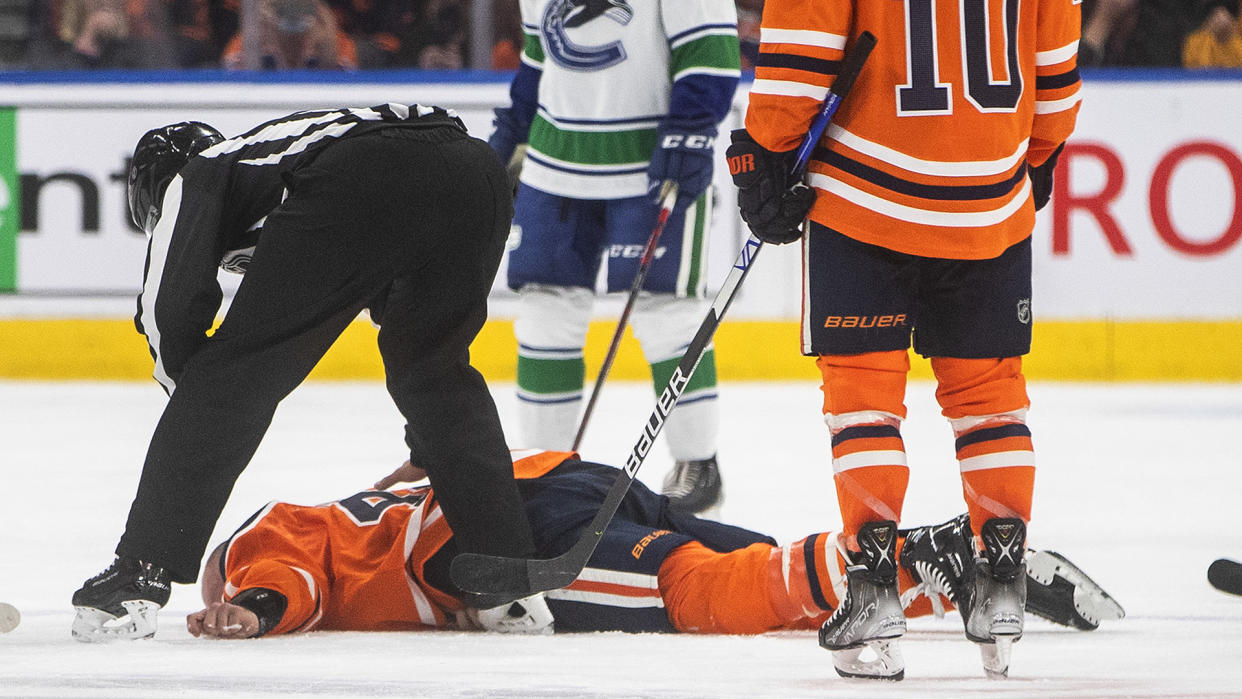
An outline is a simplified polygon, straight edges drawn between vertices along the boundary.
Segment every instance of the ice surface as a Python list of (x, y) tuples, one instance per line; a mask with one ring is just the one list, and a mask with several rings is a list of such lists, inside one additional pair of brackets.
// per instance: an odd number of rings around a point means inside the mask
[[(135, 696), (720, 696), (774, 697), (883, 695), (900, 696), (1242, 696), (1242, 600), (1210, 589), (1204, 571), (1217, 556), (1242, 557), (1242, 385), (1032, 385), (1031, 425), (1040, 466), (1030, 544), (1063, 552), (1103, 585), (1126, 609), (1128, 618), (1085, 634), (1031, 619), (1006, 681), (985, 680), (976, 648), (962, 638), (959, 618), (913, 620), (902, 650), (909, 666), (903, 683), (879, 684), (838, 679), (812, 633), (778, 633), (754, 637), (598, 634), (521, 638), (461, 633), (326, 633), (230, 642), (193, 639), (184, 631), (183, 616), (199, 607), (196, 588), (177, 586), (154, 640), (99, 646), (70, 640), (71, 592), (108, 564), (133, 495), (146, 445), (165, 398), (154, 384), (0, 382), (0, 599), (15, 604), (24, 615), (20, 628), (0, 638), (0, 696), (130, 697)], [(820, 395), (813, 384), (723, 384), (720, 458), (727, 496), (722, 519), (770, 533), (782, 541), (838, 526), (825, 434), (818, 413)], [(216, 531), (218, 541), (269, 499), (314, 503), (353, 493), (402, 461), (401, 422), (379, 383), (311, 383), (287, 398), (250, 468), (243, 474)], [(949, 430), (935, 408), (930, 384), (914, 383), (909, 392), (910, 418), (903, 429), (913, 471), (904, 524), (941, 521), (963, 509)], [(628, 453), (653, 403), (648, 386), (615, 382), (606, 388), (583, 449), (585, 457), (619, 464)], [(663, 447), (654, 449), (639, 477), (657, 485), (670, 464)], [(500, 383), (494, 392), (508, 424), (513, 407), (513, 386)]]

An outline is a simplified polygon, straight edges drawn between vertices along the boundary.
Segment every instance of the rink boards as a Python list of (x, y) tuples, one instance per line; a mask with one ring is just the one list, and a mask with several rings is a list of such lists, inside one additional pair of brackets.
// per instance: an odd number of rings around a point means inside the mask
[[(1035, 237), (1035, 347), (1027, 366), (1033, 378), (1242, 380), (1242, 176), (1242, 133), (1233, 127), (1242, 108), (1242, 80), (1217, 74), (1088, 73), (1079, 127), (1062, 158), (1054, 201), (1039, 215)], [(297, 109), (400, 101), (456, 107), (475, 135), (487, 135), (491, 109), (507, 100), (504, 76), (493, 74), (361, 74), (334, 76), (281, 75), (239, 83), (234, 75), (210, 73), (90, 74), (92, 83), (78, 75), (0, 76), (0, 327), (0, 377), (89, 378), (142, 378), (150, 374), (150, 359), (128, 319), (140, 280), (146, 240), (126, 222), (123, 172), (132, 144), (145, 129), (182, 119), (205, 119), (230, 134)], [(763, 253), (718, 335), (718, 368), (723, 379), (814, 378), (814, 365), (797, 354), (800, 260), (796, 248), (768, 248)], [(492, 321), (474, 347), (474, 360), (489, 378), (510, 379), (513, 372), (512, 293), (503, 286), (503, 269), (493, 294)], [(381, 375), (369, 324), (357, 323), (314, 373), (318, 378), (369, 378)], [(728, 176), (718, 168), (719, 206), (713, 231), (709, 280), (719, 283), (745, 239)], [(612, 300), (597, 307), (589, 365), (605, 347), (620, 305)], [(642, 378), (647, 372), (635, 347), (627, 347), (614, 371), (617, 378)], [(92, 297), (117, 298), (106, 313), (80, 313), (78, 300)], [(734, 124), (745, 107), (745, 83), (731, 119)], [(227, 294), (236, 286), (236, 277), (222, 279)]]

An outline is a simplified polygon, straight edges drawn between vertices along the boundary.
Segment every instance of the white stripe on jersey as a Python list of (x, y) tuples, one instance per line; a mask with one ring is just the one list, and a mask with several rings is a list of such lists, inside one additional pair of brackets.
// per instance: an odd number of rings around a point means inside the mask
[(659, 589), (658, 577), (656, 575), (587, 567), (582, 570), (577, 579), (581, 581), (613, 584), (636, 588), (655, 590)]
[(863, 191), (823, 174), (814, 173), (808, 176), (808, 183), (815, 188), (830, 192), (858, 205), (894, 219), (925, 225), (953, 227), (984, 227), (1000, 223), (1008, 219), (1024, 204), (1030, 193), (1030, 183), (1028, 178), (1023, 178), (1021, 187), (1007, 203), (991, 211), (967, 212), (948, 212), (917, 208), (893, 202)]
[(856, 468), (884, 465), (906, 466), (906, 452), (898, 450), (870, 450), (844, 455), (833, 459), (833, 468), (835, 473), (839, 473)]
[(964, 473), (972, 471), (1014, 467), (1035, 467), (1034, 451), (1026, 450), (1014, 450), (1016, 451), (997, 452), (963, 459), (959, 461), (960, 471)]
[(675, 49), (697, 39), (709, 36), (727, 36), (736, 37), (738, 33), (736, 26), (705, 26), (682, 34), (674, 41), (670, 43), (670, 48)]
[(625, 608), (659, 608), (664, 607), (663, 599), (657, 594), (637, 597), (593, 591), (566, 589), (552, 590), (545, 593), (548, 599), (578, 602)]
[(1074, 95), (1058, 100), (1036, 100), (1034, 113), (1039, 114), (1049, 114), (1068, 110), (1072, 108), (1081, 101), (1081, 96), (1076, 91)]
[(866, 139), (846, 130), (838, 125), (830, 124), (827, 132), (829, 137), (860, 153), (913, 173), (946, 177), (959, 177), (996, 176), (1007, 173), (1017, 165), (1026, 154), (1029, 140), (1023, 140), (1010, 155), (995, 160), (979, 161), (937, 161), (918, 158)]
[(761, 27), (760, 34), (760, 44), (792, 44), (832, 49), (844, 49), (847, 39), (844, 35), (818, 31)]
[(1061, 47), (1044, 51), (1040, 51), (1035, 54), (1035, 65), (1040, 66), (1055, 65), (1063, 62), (1077, 55), (1079, 42), (1076, 40)]
[(313, 144), (325, 139), (339, 137), (356, 126), (359, 122), (350, 122), (346, 123), (334, 124), (313, 133), (301, 137), (291, 143), (285, 149), (261, 158), (239, 160), (238, 165), (268, 165), (277, 163), (285, 157), (303, 152)]
[(638, 608), (663, 607), (664, 603), (659, 590), (658, 575), (594, 568), (584, 568), (575, 582), (598, 583), (613, 585), (630, 590), (632, 594), (624, 594), (602, 591), (565, 588), (546, 592), (548, 599), (555, 599), (588, 603), (627, 608)]
[[(254, 133), (226, 140), (203, 151), (201, 155), (208, 158), (235, 152), (245, 146), (296, 138), (286, 149), (263, 158), (242, 160), (241, 164), (256, 165), (273, 164), (288, 155), (293, 155), (301, 152), (314, 143), (324, 138), (340, 136), (360, 122), (351, 120), (345, 121), (312, 133), (315, 127), (353, 116), (360, 121), (381, 121), (390, 116), (402, 121), (410, 120), (410, 107), (399, 103), (387, 103), (374, 107), (339, 109), (326, 112), (304, 112), (292, 115), (287, 120), (267, 125)], [(418, 117), (425, 117), (435, 113), (434, 108), (421, 105), (412, 105)], [(447, 110), (448, 116), (456, 116), (452, 111)], [(386, 110), (391, 114), (386, 114), (381, 110)]]
[[(563, 121), (542, 106), (537, 109), (537, 114), (559, 130), (566, 131), (600, 133), (612, 133), (621, 130), (654, 129), (659, 126), (661, 116), (649, 116), (624, 119), (595, 120), (578, 119)], [(583, 167), (579, 164), (573, 164), (577, 167)]]
[[(438, 506), (427, 512), (425, 508), (428, 501), (424, 500), (408, 518), (403, 545), (403, 560), (408, 561), (411, 553), (421, 533), (433, 523), (442, 517), (442, 513)], [(407, 565), (404, 569), (406, 582), (411, 594), (412, 600), (418, 612), (420, 620), (423, 624), (432, 627), (441, 625), (443, 618), (437, 616), (436, 609), (417, 582), (411, 575)]]
[(335, 121), (343, 116), (343, 111), (334, 111), (310, 116), (300, 117), (293, 115), (287, 120), (268, 125), (251, 135), (232, 138), (207, 148), (199, 154), (203, 157), (210, 158), (234, 152), (248, 145), (270, 142), (304, 134), (316, 125)]
[(139, 319), (154, 356), (153, 376), (171, 396), (177, 386), (164, 367), (161, 346), (161, 332), (156, 321), (155, 307), (182, 198), (183, 178), (177, 174), (170, 182), (165, 191), (161, 207), (161, 215), (151, 234), (149, 244), (147, 276), (142, 289)]
[(793, 81), (765, 79), (755, 79), (750, 90), (750, 94), (764, 94), (794, 97), (806, 97), (822, 101), (827, 95), (829, 88), (811, 84)]

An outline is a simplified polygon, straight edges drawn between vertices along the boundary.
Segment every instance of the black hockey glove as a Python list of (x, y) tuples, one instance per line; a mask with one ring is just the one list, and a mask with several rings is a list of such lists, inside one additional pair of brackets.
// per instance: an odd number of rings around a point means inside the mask
[(744, 128), (732, 131), (727, 157), (732, 177), (739, 190), (738, 201), (741, 216), (755, 236), (766, 243), (783, 244), (798, 240), (802, 234), (801, 226), (815, 199), (814, 191), (791, 176), (796, 151), (778, 153), (767, 150), (754, 141)]
[(1028, 167), (1028, 175), (1031, 181), (1032, 195), (1036, 212), (1044, 208), (1050, 199), (1053, 183), (1054, 172), (1059, 156), (1066, 144), (1062, 143), (1043, 164), (1037, 167)]
[(527, 135), (522, 129), (510, 108), (498, 108), (494, 110), (493, 131), (488, 140), (488, 144), (492, 147), (503, 164), (509, 163), (518, 145), (527, 141)]
[(663, 182), (672, 179), (678, 186), (676, 207), (681, 208), (691, 203), (701, 195), (711, 183), (712, 177), (716, 129), (714, 125), (697, 128), (683, 128), (663, 125), (659, 128), (657, 144), (648, 167), (648, 195), (658, 203)]

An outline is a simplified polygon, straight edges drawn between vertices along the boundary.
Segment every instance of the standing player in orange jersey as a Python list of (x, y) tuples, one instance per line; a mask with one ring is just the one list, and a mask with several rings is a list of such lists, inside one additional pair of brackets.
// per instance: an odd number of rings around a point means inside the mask
[[(910, 348), (931, 359), (940, 404), (954, 431), (963, 491), (974, 528), (980, 574), (964, 606), (966, 636), (980, 645), (989, 674), (1006, 675), (1010, 645), (1023, 634), (1025, 529), (1031, 513), (1034, 466), (1021, 357), (1029, 351), (1031, 335), (1031, 235), (1036, 211), (1048, 201), (1057, 154), (1073, 129), (1079, 104), (1076, 54), (1080, 23), (1079, 0), (902, 0), (855, 2), (767, 0), (762, 22), (760, 51), (744, 130), (734, 131), (729, 162), (754, 162), (754, 169), (735, 173), (742, 216), (761, 241), (784, 244), (802, 238), (804, 261), (802, 352), (816, 357), (823, 377), (823, 413), (831, 434), (835, 483), (842, 516), (850, 595), (821, 629), (820, 640), (842, 675), (898, 679), (904, 666), (896, 642), (906, 629), (897, 597), (895, 547), (908, 473), (901, 433)], [(793, 155), (851, 46), (865, 30), (879, 39), (852, 92), (811, 154), (805, 184), (791, 179)], [(875, 662), (858, 660), (868, 645), (879, 653)]]

